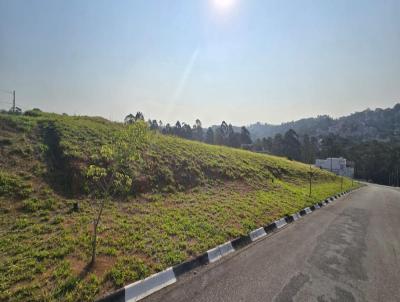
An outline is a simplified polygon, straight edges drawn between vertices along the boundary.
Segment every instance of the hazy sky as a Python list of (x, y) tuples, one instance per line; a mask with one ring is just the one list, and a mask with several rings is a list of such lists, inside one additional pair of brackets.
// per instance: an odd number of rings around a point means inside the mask
[[(390, 107), (400, 100), (400, 0), (291, 1), (247, 0), (149, 0), (112, 1), (56, 0), (40, 1), (0, 0), (0, 89), (17, 90), (17, 104), (24, 109), (35, 107), (61, 113), (99, 115), (120, 121), (127, 113), (141, 111), (148, 117), (170, 122), (178, 120), (192, 122), (199, 117), (207, 126), (224, 120), (239, 125), (258, 121), (276, 123), (325, 113), (336, 116), (371, 107)], [(7, 107), (8, 95), (0, 91), (0, 108)]]

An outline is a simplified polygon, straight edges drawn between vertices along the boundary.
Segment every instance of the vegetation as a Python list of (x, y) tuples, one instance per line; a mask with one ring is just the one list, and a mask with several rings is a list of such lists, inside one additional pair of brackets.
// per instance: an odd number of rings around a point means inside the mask
[(292, 129), (302, 136), (306, 134), (312, 137), (332, 135), (337, 135), (343, 138), (368, 141), (375, 140), (386, 140), (400, 136), (400, 102), (391, 108), (381, 109), (380, 108), (373, 110), (368, 109), (335, 119), (326, 115), (315, 117), (317, 118), (307, 118), (296, 121), (285, 123), (278, 125), (265, 124), (257, 123), (249, 126), (249, 130), (254, 140), (263, 138), (273, 137), (277, 134), (283, 134)]
[[(124, 129), (116, 133), (111, 143), (102, 146), (100, 150), (99, 155), (95, 154), (92, 157), (96, 164), (91, 164), (88, 168), (86, 174), (91, 188), (90, 192), (96, 201), (98, 208), (93, 224), (92, 252), (90, 265), (93, 266), (95, 262), (97, 246), (97, 238), (98, 228), (104, 208), (110, 200), (112, 196), (126, 196), (129, 192), (132, 185), (132, 177), (129, 172), (130, 168), (130, 164), (139, 161), (142, 149), (146, 146), (147, 140), (147, 125), (143, 122), (132, 123)], [(100, 198), (99, 202), (96, 198)]]
[(342, 156), (355, 163), (355, 178), (369, 180), (381, 184), (396, 186), (400, 186), (400, 104), (396, 104), (393, 108), (384, 109), (368, 110), (337, 119), (333, 119), (327, 116), (322, 116), (315, 118), (304, 119), (294, 122), (282, 124), (278, 126), (256, 124), (249, 127), (252, 136), (256, 138), (252, 150), (261, 151), (277, 155), (285, 156), (308, 163), (314, 163), (316, 158), (338, 157)]
[[(283, 158), (220, 146), (215, 146), (161, 134), (155, 130), (142, 130), (147, 139), (139, 139), (132, 145), (132, 136), (126, 136), (129, 126), (110, 122), (102, 118), (59, 115), (35, 111), (34, 114), (0, 114), (0, 301), (89, 301), (125, 284), (140, 279), (199, 254), (210, 248), (283, 216), (297, 211), (341, 190), (341, 179), (325, 171), (312, 168), (312, 195), (309, 195), (310, 166)], [(92, 258), (94, 229), (91, 224), (99, 209), (92, 205), (107, 196), (97, 228), (96, 263), (87, 270)], [(100, 190), (93, 181), (103, 178), (105, 184), (117, 174), (122, 186), (111, 181), (110, 190)], [(344, 179), (343, 190), (351, 187), (351, 180)], [(141, 117), (125, 124), (141, 125)], [(138, 131), (133, 137), (138, 138)]]
[[(220, 126), (210, 127), (206, 130), (202, 128), (201, 120), (197, 120), (192, 127), (188, 124), (177, 121), (174, 127), (169, 124), (163, 125), (162, 121), (148, 120), (150, 129), (167, 135), (171, 135), (216, 145), (222, 145), (281, 156), (307, 163), (315, 163), (316, 158), (339, 157), (344, 157), (354, 164), (355, 172), (355, 177), (381, 184), (396, 186), (400, 186), (400, 123), (400, 103), (391, 108), (385, 109), (367, 110), (336, 119), (326, 116), (320, 116), (316, 118), (309, 118), (279, 125), (262, 124), (258, 123), (245, 127), (235, 127), (223, 121)], [(144, 120), (143, 114), (139, 112), (135, 115), (131, 114), (126, 117), (125, 122), (129, 124), (138, 120)]]
[(295, 159), (307, 163), (314, 163), (316, 158), (343, 157), (353, 162), (355, 170), (355, 178), (369, 180), (377, 183), (396, 186), (400, 186), (400, 139), (394, 138), (388, 141), (380, 141), (374, 140), (365, 142), (352, 139), (343, 138), (337, 135), (332, 134), (327, 136), (311, 137), (304, 135), (301, 139), (294, 130), (290, 130), (283, 136), (278, 134), (273, 138), (258, 140), (253, 144), (252, 149), (256, 151), (268, 153)]

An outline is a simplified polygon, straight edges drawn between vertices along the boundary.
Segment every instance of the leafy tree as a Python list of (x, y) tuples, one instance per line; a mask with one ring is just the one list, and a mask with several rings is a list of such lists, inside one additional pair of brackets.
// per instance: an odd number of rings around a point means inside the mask
[(196, 119), (195, 124), (193, 127), (193, 137), (194, 139), (199, 141), (203, 141), (203, 130), (201, 121), (198, 119)]
[(240, 140), (242, 145), (243, 144), (251, 144), (252, 142), (250, 135), (250, 133), (247, 129), (247, 128), (243, 126), (242, 128), (241, 126)]
[(150, 130), (151, 130), (155, 131), (159, 129), (159, 125), (157, 121), (158, 120), (149, 120), (148, 122)]
[(225, 136), (225, 145), (227, 145), (233, 147), (239, 147), (240, 145), (240, 138), (238, 141), (236, 137), (235, 138), (235, 133), (232, 125), (230, 124), (229, 123), (227, 130), (227, 132)]
[(207, 130), (205, 140), (206, 143), (210, 144), (214, 144), (214, 132), (212, 128), (210, 126)]
[(227, 139), (229, 134), (229, 127), (228, 125), (224, 120), (221, 124), (220, 128), (220, 132), (222, 137), (222, 141), (221, 144), (226, 144)]
[(182, 130), (181, 132), (182, 128), (181, 123), (178, 121), (177, 121), (173, 130), (173, 134), (177, 136), (182, 136)]
[(265, 151), (270, 152), (272, 151), (273, 140), (274, 139), (270, 137), (266, 139), (264, 137), (263, 142), (263, 144)]
[(127, 115), (124, 119), (124, 123), (127, 124), (132, 124), (138, 121), (144, 121), (144, 117), (142, 113), (141, 112), (137, 112), (136, 115), (130, 114)]
[(345, 139), (333, 134), (329, 134), (329, 135), (322, 138), (321, 145), (321, 150), (320, 155), (323, 157), (339, 157), (344, 155), (342, 149), (343, 151), (345, 144), (346, 146), (346, 139)]
[(283, 138), (281, 134), (276, 134), (273, 140), (272, 149), (272, 153), (276, 155), (280, 155), (280, 156), (284, 155), (284, 151), (283, 153), (284, 147), (284, 143)]
[(191, 139), (193, 138), (192, 129), (189, 124), (183, 123), (181, 130), (181, 135), (182, 137), (187, 139)]
[(135, 122), (140, 121), (144, 121), (144, 119), (145, 121), (144, 116), (142, 112), (137, 112), (135, 116)]
[(125, 196), (130, 193), (133, 178), (131, 165), (141, 160), (141, 154), (148, 141), (148, 126), (144, 121), (139, 121), (127, 126), (120, 132), (115, 134), (115, 138), (111, 143), (102, 146), (98, 155), (94, 155), (92, 159), (92, 164), (87, 168), (86, 175), (87, 183), (91, 193), (96, 201), (93, 205), (96, 212), (93, 223), (93, 230), (91, 260), (90, 264), (91, 266), (95, 263), (96, 255), (98, 227), (100, 223), (104, 208), (110, 201), (113, 196)]
[(124, 119), (124, 123), (127, 124), (133, 124), (135, 121), (135, 116), (132, 114), (128, 114)]
[(169, 123), (168, 122), (162, 130), (162, 134), (169, 135), (173, 135), (173, 129)]
[(224, 135), (223, 131), (221, 127), (219, 127), (215, 129), (214, 137), (214, 141), (216, 145), (224, 145), (225, 139), (224, 140)]
[(301, 145), (297, 134), (292, 128), (285, 133), (283, 142), (284, 144), (284, 153), (288, 158), (296, 160), (300, 160), (301, 156)]

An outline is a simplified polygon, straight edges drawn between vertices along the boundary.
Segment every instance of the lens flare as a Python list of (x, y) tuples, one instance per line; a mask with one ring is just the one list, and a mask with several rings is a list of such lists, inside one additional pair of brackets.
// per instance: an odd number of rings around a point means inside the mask
[(235, 3), (237, 1), (233, 0), (213, 0), (214, 6), (218, 9), (222, 11), (230, 9)]

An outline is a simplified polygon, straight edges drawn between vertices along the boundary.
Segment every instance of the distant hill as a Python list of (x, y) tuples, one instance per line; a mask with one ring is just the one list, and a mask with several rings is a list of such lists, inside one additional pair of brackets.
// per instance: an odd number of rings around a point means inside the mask
[(283, 134), (290, 129), (294, 130), (300, 135), (307, 134), (311, 136), (325, 136), (329, 134), (333, 134), (345, 138), (354, 138), (358, 140), (366, 141), (375, 139), (378, 140), (386, 140), (400, 135), (400, 102), (392, 108), (370, 110), (369, 109), (351, 114), (347, 116), (334, 119), (327, 115), (319, 116), (315, 118), (307, 118), (296, 121), (284, 123), (276, 125), (258, 123), (250, 125), (248, 128), (253, 139), (273, 137), (277, 134)]

